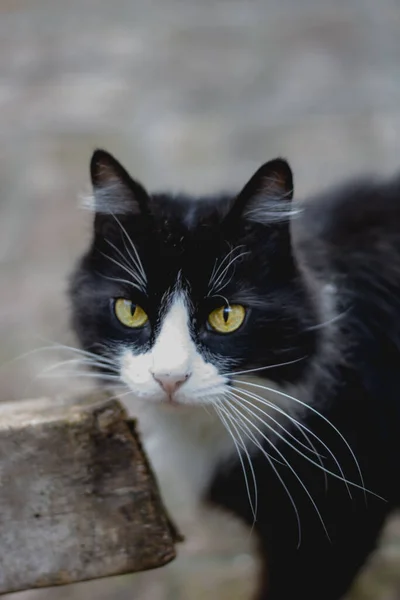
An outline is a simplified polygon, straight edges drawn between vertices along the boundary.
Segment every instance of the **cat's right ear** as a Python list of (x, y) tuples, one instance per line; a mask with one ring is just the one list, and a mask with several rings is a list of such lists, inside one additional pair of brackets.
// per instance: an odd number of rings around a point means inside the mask
[(293, 174), (289, 163), (285, 160), (281, 158), (277, 158), (262, 165), (250, 179), (236, 198), (230, 213), (231, 218), (242, 218), (248, 221), (261, 224), (269, 224), (274, 221), (286, 220), (293, 212), (291, 202), (293, 195)]
[(98, 215), (114, 215), (118, 216), (127, 215), (137, 215), (142, 214), (147, 211), (149, 196), (143, 187), (137, 182), (133, 180), (121, 164), (110, 154), (104, 150), (98, 149), (93, 153), (90, 164), (90, 172), (93, 191), (93, 195), (90, 202), (90, 208)]

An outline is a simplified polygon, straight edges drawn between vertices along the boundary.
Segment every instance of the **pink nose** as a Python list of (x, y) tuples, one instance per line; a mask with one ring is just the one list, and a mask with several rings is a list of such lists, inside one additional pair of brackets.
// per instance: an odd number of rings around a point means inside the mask
[(190, 373), (184, 374), (172, 375), (174, 374), (156, 374), (152, 373), (154, 378), (168, 395), (171, 395), (190, 377)]

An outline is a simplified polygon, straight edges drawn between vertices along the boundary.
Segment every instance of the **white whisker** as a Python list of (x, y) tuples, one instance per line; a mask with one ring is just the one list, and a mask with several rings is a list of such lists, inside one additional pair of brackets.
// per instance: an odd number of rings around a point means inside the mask
[(51, 349), (64, 350), (74, 352), (78, 354), (86, 356), (90, 358), (100, 359), (103, 361), (111, 363), (109, 364), (114, 364), (114, 361), (112, 359), (100, 354), (72, 346), (61, 344), (54, 342), (54, 345), (48, 346), (43, 348), (39, 348), (38, 350), (47, 349)]
[[(227, 412), (219, 402), (213, 406), (214, 407), (218, 415), (231, 437), (236, 448), (243, 472), (246, 488), (251, 510), (253, 515), (253, 526), (257, 518), (257, 497), (258, 499), (256, 479), (254, 471), (248, 452), (234, 423)], [(229, 426), (224, 416), (225, 415), (227, 417), (234, 428), (241, 441), (241, 448), (245, 451), (250, 469), (252, 474), (255, 498), (254, 503), (252, 498), (246, 470), (238, 443)]]
[[(241, 405), (245, 410), (272, 431), (273, 431), (275, 435), (306, 460), (324, 472), (325, 480), (325, 487), (327, 487), (327, 475), (330, 475), (344, 483), (351, 499), (352, 499), (352, 495), (349, 486), (352, 485), (364, 491), (359, 485), (347, 480), (339, 463), (336, 458), (326, 445), (321, 441), (331, 455), (339, 470), (340, 475), (328, 469), (324, 466), (320, 456), (315, 450), (315, 446), (312, 446), (318, 459), (318, 463), (313, 460), (302, 452), (297, 448), (283, 436), (273, 429), (258, 415), (253, 412), (249, 407)], [(258, 410), (272, 420), (277, 425), (284, 430), (287, 435), (295, 440), (297, 444), (306, 448), (307, 452), (311, 450), (298, 440), (277, 421), (270, 415), (258, 407), (248, 400), (239, 396), (235, 395), (236, 399), (247, 404)], [(304, 433), (300, 428), (303, 424), (298, 423), (300, 431), (304, 435)]]
[(351, 447), (343, 435), (329, 420), (329, 419), (309, 404), (284, 392), (258, 384), (246, 381), (242, 381), (238, 380), (237, 383), (247, 385), (280, 395), (300, 405), (314, 413), (330, 426), (344, 442), (354, 461), (359, 475), (360, 476), (361, 486), (357, 486), (353, 483), (351, 484), (364, 490), (364, 493), (368, 492), (376, 496), (376, 494), (366, 489), (360, 466), (356, 457)]
[[(321, 460), (321, 455), (316, 452), (320, 465), (315, 464), (318, 468), (322, 468), (325, 473), (326, 488), (327, 484), (326, 475), (328, 474), (344, 483), (351, 499), (353, 498), (351, 491), (349, 486), (362, 490), (364, 493), (368, 493), (384, 501), (382, 497), (362, 486), (346, 478), (340, 463), (335, 455), (329, 447), (310, 429), (303, 423), (302, 423), (273, 403), (253, 392), (235, 387), (236, 391), (246, 395), (250, 398), (253, 398), (261, 404), (263, 404), (281, 414), (291, 421), (302, 434), (306, 438), (315, 451), (315, 448), (307, 437), (305, 432), (312, 436), (329, 454), (335, 463), (339, 471), (340, 475), (325, 468)], [(262, 412), (262, 409), (254, 405), (254, 403), (246, 401), (252, 406)], [(298, 439), (296, 443), (300, 443)]]
[(223, 281), (225, 276), (230, 268), (234, 263), (237, 260), (243, 256), (247, 255), (249, 252), (247, 251), (243, 252), (231, 259), (227, 266), (224, 268), (218, 277), (215, 281), (213, 285), (213, 292), (214, 290), (216, 294), (217, 293), (223, 290), (232, 278), (234, 274), (232, 274), (231, 278), (227, 283), (223, 285)]
[[(352, 499), (352, 495), (349, 486), (352, 486), (366, 491), (365, 489), (357, 484), (346, 479), (345, 475), (337, 458), (328, 446), (311, 430), (303, 423), (302, 423), (273, 403), (255, 393), (239, 388), (234, 388), (236, 391), (246, 395), (250, 398), (254, 399), (261, 404), (263, 404), (287, 418), (299, 431), (308, 442), (313, 449), (324, 472), (325, 480), (325, 486), (327, 489), (327, 474), (329, 474), (336, 478), (342, 480), (345, 484), (350, 497)], [(323, 464), (320, 454), (316, 450), (310, 439), (308, 438), (307, 433), (313, 437), (329, 454), (335, 463), (340, 473), (340, 477), (336, 474), (326, 469)], [(246, 401), (252, 406), (261, 412), (265, 412), (250, 401)]]
[(216, 259), (213, 270), (212, 275), (209, 282), (210, 286), (214, 283), (215, 279), (219, 276), (219, 274), (225, 263), (229, 258), (232, 254), (234, 252), (239, 249), (243, 247), (241, 244), (240, 246), (234, 247), (226, 254), (218, 266), (217, 265), (218, 259)]
[[(285, 491), (294, 510), (295, 515), (298, 529), (298, 548), (300, 547), (302, 538), (301, 531), (301, 525), (299, 513), (295, 502), (288, 488), (281, 475), (275, 466), (270, 456), (262, 446), (254, 435), (253, 439), (250, 435), (247, 436), (251, 439), (255, 445), (265, 457), (270, 465)], [(242, 423), (244, 425), (243, 420)]]
[(128, 256), (132, 259), (132, 268), (129, 264), (126, 257), (121, 250), (114, 245), (110, 240), (104, 238), (104, 241), (110, 245), (114, 250), (121, 258), (121, 265), (124, 265), (128, 269), (132, 270), (135, 275), (135, 279), (140, 287), (141, 289), (145, 288), (145, 283), (140, 272), (138, 272), (138, 265), (133, 259), (131, 255), (127, 249)]
[[(247, 252), (241, 253), (237, 256), (231, 259), (232, 254), (245, 246), (242, 245), (234, 247), (228, 253), (222, 260), (218, 267), (215, 270), (215, 264), (208, 284), (209, 290), (207, 295), (208, 297), (212, 296), (215, 291), (217, 293), (223, 289), (222, 283), (225, 275), (234, 262), (241, 256), (249, 253)], [(225, 265), (228, 261), (228, 263), (225, 267)], [(218, 286), (220, 286), (218, 290)]]
[[(116, 381), (120, 380), (120, 375), (113, 375), (98, 373), (92, 373), (84, 371), (81, 372), (77, 371), (71, 371), (67, 376), (76, 377), (85, 377), (89, 379), (94, 379), (108, 381)], [(68, 373), (53, 373), (52, 375), (38, 376), (38, 378), (49, 379), (53, 379), (66, 377)]]
[[(259, 441), (254, 434), (250, 429), (243, 421), (239, 421), (238, 424), (247, 437), (258, 447), (259, 447)], [(275, 457), (274, 457), (269, 454), (268, 455), (272, 462), (273, 461), (282, 466), (286, 465), (283, 463)], [(231, 406), (228, 401), (225, 405), (226, 408), (232, 407)], [(227, 394), (232, 393), (230, 392), (226, 392)]]
[(236, 375), (240, 375), (249, 373), (253, 373), (259, 371), (282, 367), (285, 366), (299, 362), (308, 358), (308, 356), (304, 356), (297, 359), (295, 359), (281, 363), (274, 364), (272, 365), (268, 365), (264, 367), (261, 367), (250, 369), (234, 372), (230, 372), (224, 374), (228, 376)]
[(111, 365), (116, 364), (112, 360), (105, 357), (105, 356), (82, 350), (81, 349), (56, 343), (55, 341), (54, 344), (33, 349), (24, 353), (5, 362), (0, 365), (0, 369), (17, 361), (42, 351), (57, 350), (63, 350), (74, 352), (85, 356), (92, 357), (97, 359), (101, 358), (102, 361), (107, 362)]
[(316, 325), (310, 326), (305, 329), (305, 331), (311, 331), (320, 329), (328, 326), (331, 324), (341, 320), (346, 315), (351, 311), (348, 309), (344, 311), (328, 320), (323, 322)]
[(215, 297), (219, 297), (223, 299), (226, 306), (229, 307), (230, 307), (230, 303), (228, 299), (224, 296), (223, 296), (220, 294), (214, 294), (212, 295), (213, 299)]
[[(316, 503), (314, 499), (310, 493), (307, 487), (286, 458), (278, 448), (274, 446), (272, 442), (251, 420), (241, 413), (239, 409), (235, 406), (231, 406), (231, 408), (250, 424), (269, 445), (271, 445), (288, 467), (303, 489), (310, 500), (316, 512), (324, 530), (327, 537), (330, 541), (330, 537), (324, 521)], [(269, 425), (265, 424), (272, 432), (276, 434), (275, 430)], [(237, 403), (243, 408), (246, 408), (241, 405), (240, 401), (234, 401)]]
[(117, 222), (129, 243), (135, 255), (136, 261), (132, 256), (127, 248), (126, 248), (132, 261), (137, 267), (141, 276), (143, 282), (144, 288), (147, 283), (147, 279), (145, 271), (142, 262), (138, 253), (135, 245), (124, 227), (117, 217), (113, 214), (112, 216)]
[(209, 285), (210, 287), (214, 279), (215, 275), (215, 273), (218, 261), (218, 258), (216, 258), (214, 262), (213, 268), (211, 274), (209, 281)]
[(125, 279), (120, 278), (116, 278), (104, 275), (103, 273), (98, 272), (98, 273), (102, 278), (119, 283), (128, 285), (135, 288), (140, 291), (143, 292), (142, 286), (132, 281)]
[(215, 292), (217, 292), (218, 293), (214, 293), (213, 296), (218, 295), (229, 285), (233, 278), (235, 273), (235, 271), (232, 271), (231, 276), (225, 282), (218, 287), (214, 286)]
[(85, 358), (77, 358), (65, 360), (49, 366), (47, 367), (38, 374), (38, 376), (42, 376), (44, 374), (55, 370), (61, 367), (68, 365), (74, 365), (95, 367), (108, 369), (118, 373), (118, 370), (115, 366), (113, 367), (109, 364), (107, 362), (103, 362), (99, 360), (95, 361), (94, 359), (83, 357)]
[[(107, 396), (107, 400), (112, 400), (116, 399), (119, 400), (127, 396), (128, 395), (132, 394), (132, 392), (129, 388), (128, 390), (122, 393), (118, 393), (112, 396)], [(125, 384), (121, 383), (121, 387), (125, 388), (126, 387)], [(119, 385), (117, 384), (116, 384), (114, 385)]]
[(121, 269), (123, 270), (130, 275), (134, 281), (138, 279), (135, 273), (129, 268), (112, 257), (107, 254), (100, 251), (100, 254), (112, 262)]
[(126, 255), (112, 242), (108, 239), (107, 238), (103, 238), (106, 243), (119, 255), (122, 261), (122, 265), (123, 264), (129, 268), (131, 268), (131, 267), (128, 262), (127, 259)]
[[(237, 393), (231, 392), (236, 397), (248, 404), (258, 411), (263, 414), (285, 432), (288, 436), (294, 440), (301, 446), (309, 452), (315, 453), (320, 459), (322, 457), (316, 452), (314, 452), (307, 446), (299, 440), (289, 431), (276, 419), (270, 414), (266, 411), (262, 409), (246, 398), (242, 398), (238, 393), (243, 391), (236, 388), (235, 389)], [(257, 400), (259, 399), (254, 395), (253, 396), (246, 391), (244, 391), (245, 394)], [(287, 416), (283, 409), (281, 415)]]

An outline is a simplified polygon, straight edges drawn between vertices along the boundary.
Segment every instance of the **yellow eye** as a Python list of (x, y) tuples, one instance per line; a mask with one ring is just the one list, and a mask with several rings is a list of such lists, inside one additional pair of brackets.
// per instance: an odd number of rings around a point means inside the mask
[(220, 333), (231, 333), (238, 329), (242, 324), (245, 318), (246, 311), (242, 305), (232, 305), (218, 308), (211, 312), (208, 318), (209, 325), (216, 331)]
[(124, 325), (131, 328), (138, 328), (143, 326), (148, 321), (148, 317), (144, 310), (138, 305), (126, 299), (118, 298), (115, 302), (114, 308), (115, 314), (119, 321)]

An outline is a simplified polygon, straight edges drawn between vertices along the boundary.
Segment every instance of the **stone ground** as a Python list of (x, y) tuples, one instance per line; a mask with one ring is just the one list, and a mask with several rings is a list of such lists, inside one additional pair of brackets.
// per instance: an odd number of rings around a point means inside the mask
[[(90, 217), (77, 209), (76, 194), (86, 188), (89, 155), (98, 144), (114, 152), (150, 189), (169, 188), (198, 191), (240, 187), (262, 162), (279, 154), (289, 158), (296, 174), (297, 193), (301, 195), (363, 170), (389, 174), (400, 165), (400, 5), (397, 0), (181, 0), (70, 0), (64, 3), (47, 0), (0, 0), (0, 340), (0, 384), (4, 400), (50, 393), (66, 383), (65, 379), (37, 379), (37, 374), (64, 355), (54, 350), (34, 353), (10, 363), (11, 358), (53, 341), (68, 343), (66, 303), (64, 297), (66, 274), (88, 238)], [(184, 520), (184, 498), (176, 498), (188, 540), (177, 561), (165, 568), (145, 574), (14, 596), (15, 600), (92, 599), (139, 600), (247, 600), (255, 567), (247, 533), (215, 516), (194, 523)], [(400, 525), (394, 520), (382, 548), (350, 596), (351, 600), (393, 600), (400, 598)]]

